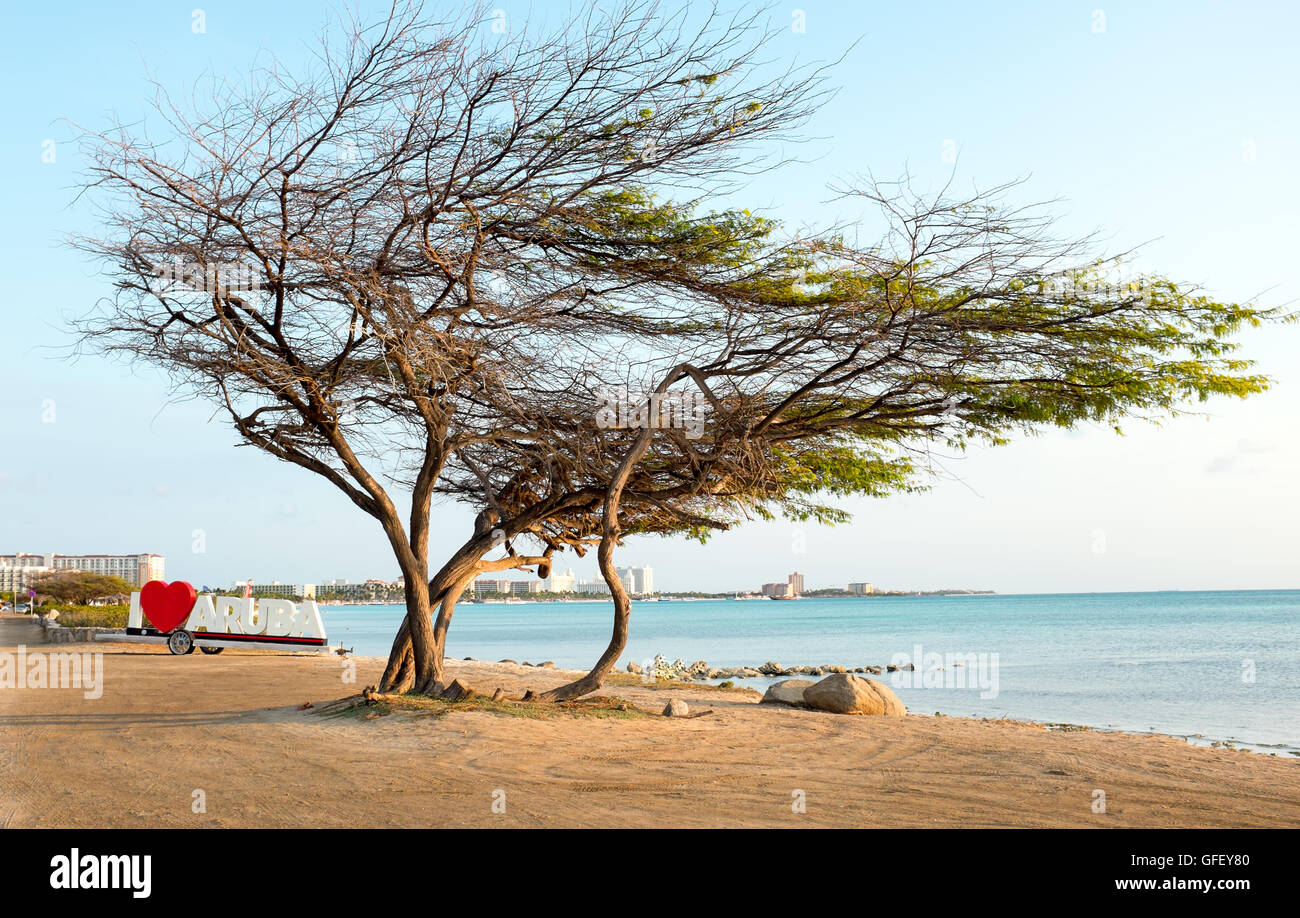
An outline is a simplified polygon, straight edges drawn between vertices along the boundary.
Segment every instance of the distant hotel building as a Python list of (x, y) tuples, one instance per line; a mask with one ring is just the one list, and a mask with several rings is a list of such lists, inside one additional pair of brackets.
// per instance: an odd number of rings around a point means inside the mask
[[(304, 599), (315, 599), (316, 593), (316, 588), (314, 584), (283, 584), (278, 581), (267, 583), (252, 582), (251, 588), (253, 593), (290, 598), (297, 597)], [(233, 587), (241, 593), (249, 586), (249, 581), (234, 581)]]
[(403, 581), (392, 582), (371, 578), (362, 583), (353, 583), (346, 579), (325, 579), (315, 586), (316, 597), (337, 600), (351, 599), (362, 600), (374, 600), (385, 599), (391, 591), (404, 589)]
[(156, 554), (109, 555), (89, 555), (35, 554), (20, 553), (12, 555), (0, 555), (0, 592), (22, 591), (28, 588), (29, 580), (37, 575), (67, 570), (72, 570), (119, 577), (138, 588), (151, 580), (164, 580), (164, 556)]
[(632, 595), (646, 595), (654, 593), (653, 578), (653, 569), (647, 565), (645, 566), (619, 569), (618, 573), (628, 593)]
[(576, 590), (577, 580), (571, 568), (563, 574), (553, 572), (547, 580), (546, 588), (547, 592), (558, 593), (574, 592)]
[[(497, 594), (524, 595), (544, 592), (557, 593), (574, 593), (592, 595), (608, 595), (609, 589), (603, 579), (588, 581), (578, 581), (571, 568), (564, 573), (553, 572), (546, 580), (514, 580), (491, 578), (480, 578), (475, 580), (466, 592), (478, 596)], [(653, 572), (650, 566), (620, 568), (617, 572), (629, 595), (644, 595), (653, 593)]]
[(869, 595), (875, 592), (873, 585), (867, 582), (850, 582), (848, 585), (848, 593), (858, 595)]
[(481, 578), (474, 581), (472, 587), (475, 596), (495, 594), (520, 594), (524, 595), (543, 592), (544, 586), (543, 582), (539, 580), (524, 580), (490, 579)]
[[(616, 569), (625, 591), (630, 595), (649, 595), (654, 593), (653, 569), (649, 566)], [(575, 583), (574, 589), (577, 593), (592, 595), (609, 595), (609, 585), (602, 579)]]
[(804, 575), (798, 571), (789, 575), (786, 582), (778, 582), (763, 584), (761, 590), (762, 595), (782, 597), (791, 596), (800, 596), (804, 590)]
[(498, 593), (505, 593), (509, 592), (509, 581), (501, 579), (478, 578), (474, 580), (471, 588), (474, 596), (479, 596)]

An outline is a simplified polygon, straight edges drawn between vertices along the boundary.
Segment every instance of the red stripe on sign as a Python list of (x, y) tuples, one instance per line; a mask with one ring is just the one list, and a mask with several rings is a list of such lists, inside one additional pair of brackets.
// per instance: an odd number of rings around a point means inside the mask
[(271, 636), (259, 634), (232, 634), (201, 631), (203, 632), (191, 632), (195, 638), (205, 638), (240, 641), (275, 642), (286, 642), (323, 645), (326, 639), (321, 638), (310, 638), (286, 636)]

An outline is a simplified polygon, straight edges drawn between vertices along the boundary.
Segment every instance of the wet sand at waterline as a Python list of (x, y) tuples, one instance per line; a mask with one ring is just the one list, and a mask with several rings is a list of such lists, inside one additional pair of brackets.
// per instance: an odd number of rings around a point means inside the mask
[[(1300, 762), (1241, 751), (1193, 746), (1169, 737), (1092, 732), (1055, 732), (1035, 724), (919, 715), (890, 718), (833, 715), (757, 704), (758, 695), (700, 688), (661, 690), (639, 685), (611, 685), (602, 691), (657, 713), (673, 697), (711, 715), (696, 718), (572, 716), (524, 717), (489, 711), (457, 711), (437, 717), (398, 712), (381, 717), (325, 716), (297, 708), (308, 701), (318, 707), (377, 681), (383, 660), (358, 658), (355, 684), (343, 684), (339, 657), (243, 652), (175, 657), (149, 645), (28, 645), (28, 651), (103, 651), (103, 697), (87, 700), (80, 689), (0, 689), (0, 825), (7, 827), (566, 826), (1021, 826), (1300, 826)], [(541, 690), (566, 680), (558, 670), (463, 661), (449, 663), (450, 673), (482, 692)], [(1105, 790), (1106, 813), (1093, 813), (1096, 789)], [(806, 798), (806, 813), (792, 812), (797, 790)], [(194, 791), (202, 791), (205, 812), (193, 813)], [(492, 810), (504, 790), (505, 813)]]

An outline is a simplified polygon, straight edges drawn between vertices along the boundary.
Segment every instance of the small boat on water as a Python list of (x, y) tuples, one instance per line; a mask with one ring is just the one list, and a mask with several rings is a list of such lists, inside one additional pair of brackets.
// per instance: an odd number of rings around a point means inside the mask
[(775, 600), (782, 601), (789, 600), (796, 600), (802, 598), (797, 595), (773, 595), (768, 598)]

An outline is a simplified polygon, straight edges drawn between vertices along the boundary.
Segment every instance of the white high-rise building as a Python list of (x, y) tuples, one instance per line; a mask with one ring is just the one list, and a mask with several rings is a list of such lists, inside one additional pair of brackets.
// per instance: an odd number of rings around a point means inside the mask
[(7, 569), (11, 572), (6, 576), (0, 573), (0, 578), (9, 581), (19, 578), (25, 581), (29, 575), (36, 573), (55, 572), (63, 570), (74, 570), (122, 578), (134, 587), (140, 587), (151, 580), (165, 580), (164, 556), (156, 554), (106, 555), (66, 555), (50, 553), (42, 555), (20, 553), (13, 555), (0, 555), (0, 571)]
[(619, 569), (618, 573), (628, 593), (634, 595), (646, 595), (654, 592), (653, 577), (653, 569), (647, 565), (639, 567), (631, 567)]
[(47, 556), (21, 553), (13, 555), (0, 555), (0, 599), (26, 601), (17, 594), (24, 594), (36, 577), (47, 573), (51, 570), (47, 565)]
[(578, 583), (572, 569), (570, 568), (563, 574), (557, 573), (553, 571), (547, 580), (546, 585), (546, 591), (556, 593), (574, 592)]
[[(620, 568), (616, 570), (626, 592), (630, 595), (647, 595), (654, 592), (652, 567), (647, 566)], [(574, 583), (574, 590), (579, 593), (603, 595), (609, 595), (609, 589), (602, 576), (590, 581), (583, 581)]]
[(36, 558), (39, 562), (44, 559), (40, 556), (19, 556), (0, 556), (0, 600), (25, 601), (25, 593), (40, 575), (49, 573), (50, 569), (41, 563), (27, 563), (25, 559)]
[(25, 569), (32, 568), (46, 570), (50, 567), (52, 555), (43, 555), (24, 553), (19, 553), (14, 555), (0, 555), (0, 567), (14, 569)]

